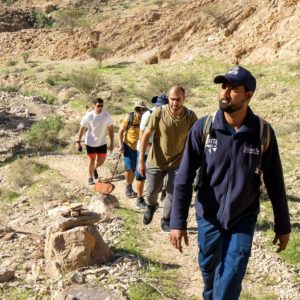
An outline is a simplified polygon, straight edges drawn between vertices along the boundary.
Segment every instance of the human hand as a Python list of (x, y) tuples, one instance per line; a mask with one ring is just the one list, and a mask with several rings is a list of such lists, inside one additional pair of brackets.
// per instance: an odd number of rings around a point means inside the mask
[(82, 146), (80, 142), (78, 143), (77, 141), (76, 145), (76, 149), (80, 152), (82, 152)]
[(184, 238), (185, 245), (188, 246), (189, 244), (188, 240), (187, 231), (186, 230), (182, 230), (172, 229), (170, 233), (170, 241), (172, 245), (182, 253), (182, 238)]
[(119, 146), (119, 150), (118, 150), (120, 154), (123, 154), (124, 152), (124, 146), (122, 145), (123, 146)]
[(280, 253), (280, 252), (285, 250), (287, 246), (289, 239), (289, 234), (275, 234), (275, 236), (273, 240), (273, 245), (276, 245), (277, 243), (278, 249), (277, 247), (276, 253)]
[(146, 169), (146, 165), (145, 165), (144, 161), (139, 161), (138, 164), (138, 172), (140, 175), (141, 176), (145, 176)]

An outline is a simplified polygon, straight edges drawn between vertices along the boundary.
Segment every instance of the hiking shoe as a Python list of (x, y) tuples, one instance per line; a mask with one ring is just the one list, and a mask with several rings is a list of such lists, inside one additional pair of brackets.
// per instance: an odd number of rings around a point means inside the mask
[(94, 179), (98, 179), (99, 176), (98, 175), (97, 169), (95, 167), (94, 172)]
[(126, 188), (125, 194), (127, 198), (132, 198), (137, 197), (137, 193), (133, 191), (132, 186), (133, 185), (127, 185)]
[(88, 184), (90, 185), (94, 185), (95, 184), (93, 178), (92, 177), (88, 179)]
[(161, 220), (161, 231), (167, 233), (171, 232), (170, 231), (170, 220), (163, 218)]
[(145, 202), (144, 198), (142, 197), (141, 197), (137, 199), (136, 204), (136, 208), (140, 210), (147, 209), (148, 206), (147, 205)]
[(148, 204), (147, 209), (144, 215), (143, 219), (143, 223), (146, 225), (150, 224), (153, 218), (153, 216), (159, 205), (158, 204), (158, 203), (154, 205), (149, 205)]

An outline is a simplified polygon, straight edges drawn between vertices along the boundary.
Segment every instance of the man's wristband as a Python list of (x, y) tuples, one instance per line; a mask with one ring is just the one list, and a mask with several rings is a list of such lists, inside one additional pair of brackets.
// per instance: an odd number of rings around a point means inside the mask
[(76, 141), (76, 143), (80, 144), (82, 142), (80, 141)]

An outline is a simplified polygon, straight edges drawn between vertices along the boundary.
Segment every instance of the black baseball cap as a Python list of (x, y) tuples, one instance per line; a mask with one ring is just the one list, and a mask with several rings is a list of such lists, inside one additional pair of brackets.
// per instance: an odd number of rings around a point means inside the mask
[(244, 68), (240, 66), (236, 66), (231, 69), (224, 75), (219, 75), (214, 78), (214, 83), (218, 84), (223, 83), (229, 83), (234, 87), (239, 86), (237, 85), (242, 85), (250, 91), (255, 91), (256, 87), (256, 81), (255, 77), (251, 74), (251, 72)]

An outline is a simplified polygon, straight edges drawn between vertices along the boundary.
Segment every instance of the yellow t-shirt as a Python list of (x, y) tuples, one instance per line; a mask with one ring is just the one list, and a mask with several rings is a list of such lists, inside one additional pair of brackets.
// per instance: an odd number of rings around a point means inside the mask
[(161, 109), (156, 109), (152, 114), (149, 122), (147, 126), (150, 130), (155, 131), (154, 136), (153, 143), (148, 156), (147, 161), (151, 165), (156, 166), (164, 170), (178, 167), (182, 158), (183, 153), (187, 136), (190, 129), (197, 120), (196, 114), (192, 111), (184, 107), (185, 112), (180, 119), (176, 118), (172, 115), (168, 106)]
[(125, 129), (124, 138), (124, 143), (130, 147), (131, 149), (136, 150), (137, 148), (137, 144), (139, 137), (139, 133), (140, 121), (138, 118), (138, 117), (137, 113), (134, 113), (133, 121), (132, 122), (128, 129), (127, 128), (129, 120), (129, 115), (122, 121), (121, 126), (122, 127)]

